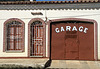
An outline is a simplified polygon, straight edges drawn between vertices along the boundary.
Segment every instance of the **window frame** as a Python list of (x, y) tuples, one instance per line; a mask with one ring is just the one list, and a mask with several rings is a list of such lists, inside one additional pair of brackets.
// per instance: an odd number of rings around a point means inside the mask
[[(3, 38), (3, 52), (11, 52), (9, 53), (13, 52), (11, 53), (20, 52), (24, 52), (24, 47), (25, 49), (24, 45), (25, 41), (25, 23), (21, 20), (17, 18), (13, 18), (6, 20), (4, 23), (4, 28), (3, 32), (4, 30), (3, 35), (4, 33)], [(22, 43), (22, 49), (20, 50), (7, 50), (7, 38), (6, 33), (7, 35), (7, 31), (6, 28), (7, 30), (7, 25), (5, 25), (14, 21), (16, 21), (21, 23), (22, 25), (22, 41), (23, 45)]]

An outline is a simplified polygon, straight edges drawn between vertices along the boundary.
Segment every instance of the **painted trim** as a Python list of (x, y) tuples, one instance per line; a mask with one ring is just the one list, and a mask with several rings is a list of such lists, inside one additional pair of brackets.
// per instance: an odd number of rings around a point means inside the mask
[[(30, 57), (30, 25), (35, 21), (41, 21), (43, 25), (44, 31), (43, 44), (44, 42), (43, 47), (43, 57), (46, 57), (46, 25), (44, 21), (40, 18), (34, 18), (30, 20), (28, 24), (28, 57)], [(34, 57), (33, 56), (33, 58), (34, 58)]]
[(24, 46), (25, 40), (25, 29), (24, 31), (25, 27), (25, 23), (21, 20), (17, 18), (12, 18), (7, 20), (4, 22), (4, 26), (3, 29), (4, 27), (3, 32), (4, 30), (3, 35), (4, 33), (3, 38), (3, 52), (7, 51), (6, 50), (6, 44), (5, 46), (6, 42), (6, 24), (10, 22), (11, 21), (17, 21), (21, 23), (22, 23), (23, 33), (23, 38), (22, 42), (23, 40), (22, 44), (23, 42), (22, 48), (22, 52), (24, 52), (24, 50), (25, 46), (24, 48), (25, 44)]
[(88, 19), (76, 18), (65, 18), (63, 19), (58, 19), (50, 20), (47, 22), (48, 26), (48, 55), (50, 58), (51, 59), (50, 46), (50, 24), (53, 22), (66, 21), (70, 21), (68, 20), (72, 21), (70, 20), (80, 21), (93, 22), (94, 24), (94, 50), (95, 48), (94, 52), (95, 50), (94, 55), (94, 60), (98, 60), (98, 49), (97, 51), (98, 47), (97, 48), (98, 44), (98, 37), (97, 39), (98, 35), (97, 29), (98, 31), (97, 27), (98, 29), (97, 24), (97, 22), (96, 21), (92, 19)]
[(50, 59), (47, 57), (33, 57), (35, 58), (31, 57), (0, 57), (0, 59)]
[(98, 24), (95, 20), (94, 25), (94, 56), (95, 60), (98, 60)]

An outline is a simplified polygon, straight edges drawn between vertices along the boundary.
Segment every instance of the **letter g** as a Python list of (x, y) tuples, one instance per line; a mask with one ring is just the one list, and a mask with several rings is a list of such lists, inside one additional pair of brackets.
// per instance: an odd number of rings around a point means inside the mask
[(79, 29), (80, 32), (84, 31), (83, 30), (83, 26), (80, 26)]
[(59, 28), (57, 28), (55, 29), (56, 33), (59, 33), (59, 31), (60, 33)]

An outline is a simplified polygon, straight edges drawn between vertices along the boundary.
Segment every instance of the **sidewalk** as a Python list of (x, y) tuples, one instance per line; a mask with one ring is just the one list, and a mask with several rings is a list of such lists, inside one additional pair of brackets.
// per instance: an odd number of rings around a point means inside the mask
[[(56, 68), (63, 69), (100, 69), (100, 61), (86, 61), (72, 60), (52, 60), (51, 62), (51, 66), (46, 68), (49, 69), (58, 69)], [(38, 66), (42, 68), (47, 64), (48, 65), (50, 64), (46, 62), (50, 59), (46, 58), (26, 58), (28, 59), (22, 58), (24, 59), (0, 59), (0, 66), (7, 64), (6, 65), (8, 64), (9, 66), (9, 64), (14, 65), (12, 64), (17, 65), (27, 66), (36, 67)]]
[(25, 58), (21, 59), (23, 58), (19, 59), (20, 58), (16, 59), (10, 59), (12, 58), (8, 59), (0, 59), (0, 66), (4, 66), (4, 65), (8, 66), (6, 65), (10, 66), (8, 65), (15, 66), (19, 66), (22, 65), (20, 66), (31, 67), (44, 67), (45, 63), (50, 59), (44, 58)]
[(67, 69), (100, 69), (100, 61), (86, 61), (72, 60), (53, 60), (50, 67), (48, 68), (54, 68)]

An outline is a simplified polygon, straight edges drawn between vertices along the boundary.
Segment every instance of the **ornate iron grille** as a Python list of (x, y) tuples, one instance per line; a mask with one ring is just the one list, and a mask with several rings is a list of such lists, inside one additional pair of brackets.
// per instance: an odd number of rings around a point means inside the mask
[(32, 23), (31, 26), (31, 30), (30, 28), (31, 34), (31, 46), (30, 51), (31, 51), (30, 55), (33, 56), (43, 56), (43, 26), (41, 22), (40, 21), (36, 21)]

